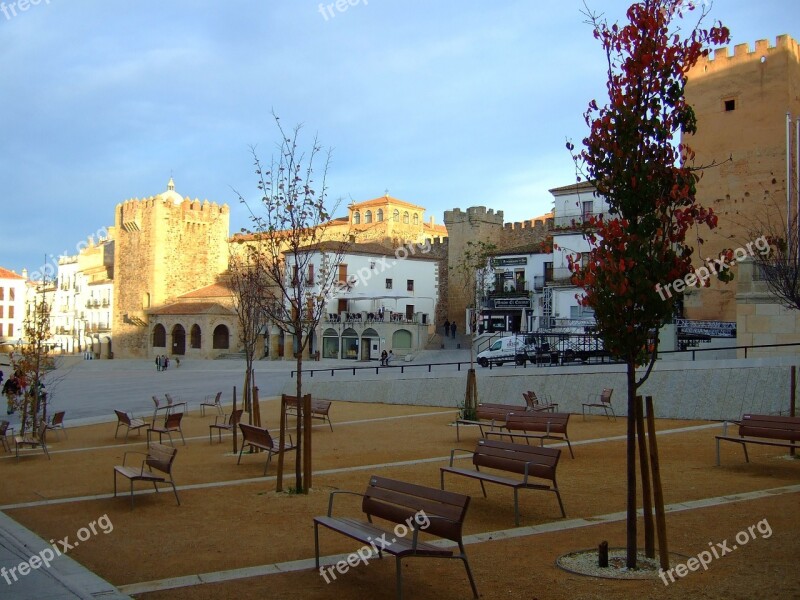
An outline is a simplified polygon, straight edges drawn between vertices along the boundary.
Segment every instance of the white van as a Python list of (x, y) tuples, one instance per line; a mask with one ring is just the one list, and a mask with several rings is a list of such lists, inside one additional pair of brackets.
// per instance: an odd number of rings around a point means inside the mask
[(535, 351), (532, 345), (526, 344), (525, 336), (519, 335), (513, 335), (501, 338), (493, 342), (488, 349), (481, 351), (477, 356), (477, 363), (483, 367), (487, 367), (491, 363), (500, 366), (505, 362), (515, 362), (518, 364), (524, 364), (528, 350)]

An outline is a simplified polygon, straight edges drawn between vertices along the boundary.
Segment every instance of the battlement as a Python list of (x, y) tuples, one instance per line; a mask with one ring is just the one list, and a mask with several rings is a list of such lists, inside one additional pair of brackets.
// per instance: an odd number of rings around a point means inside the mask
[(508, 223), (504, 223), (504, 230), (507, 231), (534, 230), (547, 231), (552, 227), (552, 219), (533, 219), (520, 222)]
[(476, 206), (467, 208), (465, 212), (458, 208), (455, 208), (449, 211), (444, 211), (444, 222), (446, 225), (451, 224), (469, 222), (477, 220), (493, 223), (499, 225), (503, 225), (503, 211), (491, 209), (488, 209), (484, 206)]
[(712, 50), (706, 57), (702, 57), (691, 71), (699, 69), (705, 72), (716, 69), (725, 68), (738, 64), (748, 62), (768, 62), (771, 56), (786, 51), (800, 61), (800, 45), (788, 33), (776, 37), (775, 45), (771, 47), (768, 39), (762, 39), (755, 41), (755, 48), (751, 52), (749, 43), (736, 44), (733, 48), (733, 53), (730, 52), (730, 47), (723, 47)]

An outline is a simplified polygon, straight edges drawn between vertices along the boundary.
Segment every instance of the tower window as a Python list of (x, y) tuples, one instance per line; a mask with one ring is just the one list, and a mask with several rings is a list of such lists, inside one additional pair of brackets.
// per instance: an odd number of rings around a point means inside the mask
[(730, 112), (735, 110), (736, 106), (735, 101), (734, 99), (729, 99), (724, 101), (724, 109), (726, 112)]

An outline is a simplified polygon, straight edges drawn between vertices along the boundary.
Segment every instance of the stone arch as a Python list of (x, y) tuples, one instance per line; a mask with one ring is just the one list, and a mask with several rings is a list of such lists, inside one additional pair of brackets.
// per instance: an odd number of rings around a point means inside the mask
[(377, 222), (382, 222), (384, 219), (384, 213), (382, 208), (379, 208), (376, 213), (376, 218)]
[(180, 324), (176, 324), (172, 330), (172, 346), (171, 353), (174, 355), (185, 355), (186, 345), (186, 332), (184, 327)]
[(403, 216), (403, 223), (405, 224), (409, 224), (409, 215), (408, 211), (404, 211)]
[(369, 210), (368, 209), (365, 213), (365, 223), (367, 224), (372, 223), (372, 212)]
[(412, 343), (413, 337), (410, 331), (403, 329), (399, 329), (392, 334), (392, 348), (396, 350), (410, 350), (412, 347)]
[(195, 323), (192, 326), (190, 330), (190, 348), (195, 349), (200, 349), (202, 344), (202, 334), (201, 329), (199, 325)]
[(229, 336), (230, 336), (228, 327), (224, 324), (220, 324), (214, 329), (213, 334), (213, 349), (229, 349)]
[(166, 331), (163, 325), (159, 324), (156, 324), (153, 329), (152, 336), (152, 346), (162, 348), (166, 347)]

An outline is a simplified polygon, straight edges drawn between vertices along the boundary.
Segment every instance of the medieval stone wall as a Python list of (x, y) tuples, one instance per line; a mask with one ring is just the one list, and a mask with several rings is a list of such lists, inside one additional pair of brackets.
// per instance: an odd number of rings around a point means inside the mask
[[(800, 54), (796, 41), (785, 35), (778, 38), (774, 47), (766, 40), (758, 40), (753, 51), (748, 44), (735, 45), (732, 54), (727, 47), (719, 49), (700, 61), (688, 74), (685, 97), (695, 111), (697, 119), (697, 134), (683, 139), (696, 152), (695, 165), (716, 165), (703, 171), (696, 196), (702, 205), (713, 208), (719, 218), (718, 229), (700, 232), (703, 244), (694, 239), (696, 264), (709, 257), (716, 257), (726, 248), (735, 249), (757, 238), (766, 223), (786, 222), (786, 112), (790, 111), (794, 118), (800, 117)], [(714, 279), (710, 288), (692, 291), (685, 297), (685, 313), (688, 318), (736, 320), (735, 285), (725, 285)]]

